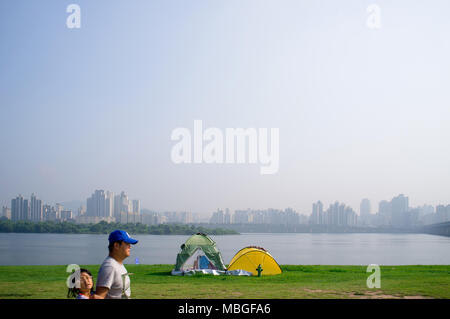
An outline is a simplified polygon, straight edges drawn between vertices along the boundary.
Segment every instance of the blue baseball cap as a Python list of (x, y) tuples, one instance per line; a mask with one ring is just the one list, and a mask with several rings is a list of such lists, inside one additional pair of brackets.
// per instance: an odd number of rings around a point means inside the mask
[(127, 232), (122, 230), (116, 230), (112, 232), (111, 232), (108, 239), (110, 243), (116, 242), (119, 241), (123, 241), (127, 243), (134, 244), (138, 243), (138, 240), (131, 238)]

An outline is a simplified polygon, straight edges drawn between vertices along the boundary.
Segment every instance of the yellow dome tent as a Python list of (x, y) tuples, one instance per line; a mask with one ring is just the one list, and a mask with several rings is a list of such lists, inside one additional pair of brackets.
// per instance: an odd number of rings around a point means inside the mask
[(228, 271), (241, 269), (250, 272), (254, 275), (258, 275), (258, 268), (260, 264), (261, 275), (272, 275), (281, 274), (282, 272), (280, 267), (273, 257), (263, 248), (254, 246), (250, 246), (242, 249), (234, 256), (230, 262), (228, 267)]

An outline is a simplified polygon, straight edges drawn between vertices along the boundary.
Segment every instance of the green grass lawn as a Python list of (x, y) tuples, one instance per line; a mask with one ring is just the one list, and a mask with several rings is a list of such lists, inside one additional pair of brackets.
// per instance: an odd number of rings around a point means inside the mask
[[(196, 298), (318, 298), (450, 298), (450, 265), (416, 266), (381, 266), (381, 289), (368, 289), (365, 282), (370, 274), (366, 272), (366, 266), (313, 266), (287, 265), (281, 266), (283, 271), (282, 275), (257, 277), (197, 275), (193, 276), (171, 276), (170, 272), (174, 265), (126, 265), (127, 270), (132, 273), (131, 280), (132, 298), (173, 298), (177, 299)], [(67, 294), (66, 281), (68, 274), (65, 266), (0, 266), (0, 298), (50, 298), (65, 299)], [(90, 270), (96, 280), (99, 265), (79, 265)]]

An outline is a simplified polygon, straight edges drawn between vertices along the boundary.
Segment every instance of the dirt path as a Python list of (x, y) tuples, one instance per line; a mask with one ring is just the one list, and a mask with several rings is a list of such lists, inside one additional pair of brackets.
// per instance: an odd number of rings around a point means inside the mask
[(343, 292), (343, 293), (330, 290), (310, 289), (306, 288), (302, 290), (311, 293), (336, 294), (345, 298), (364, 299), (429, 299), (429, 297), (421, 296), (420, 295), (408, 296), (391, 295), (383, 293), (384, 292), (380, 290), (376, 291), (366, 291), (362, 293), (356, 292)]

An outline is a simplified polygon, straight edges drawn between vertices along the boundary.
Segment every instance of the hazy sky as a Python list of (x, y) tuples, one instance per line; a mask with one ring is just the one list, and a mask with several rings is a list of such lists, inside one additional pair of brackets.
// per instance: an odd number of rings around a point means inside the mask
[[(0, 204), (11, 206), (9, 201), (19, 193), (27, 197), (33, 192), (48, 203), (87, 199), (97, 188), (118, 193), (123, 190), (132, 198), (140, 198), (143, 208), (158, 210), (185, 210), (204, 213), (227, 207), (232, 209), (292, 207), (302, 213), (310, 214), (312, 203), (320, 199), (326, 207), (337, 199), (358, 211), (361, 198), (370, 198), (373, 212), (381, 201), (403, 193), (409, 197), (411, 205), (450, 203), (450, 1), (368, 1), (202, 0), (96, 1), (78, 0), (30, 1), (6, 0), (0, 3)], [(260, 164), (174, 164), (171, 160), (171, 131), (178, 127), (193, 129), (195, 119), (202, 120), (205, 128), (280, 128), (279, 170), (276, 175), (260, 175)], [(68, 29), (66, 6), (75, 2), (81, 6), (81, 29)], [(367, 7), (373, 2), (381, 7), (381, 29), (367, 28)]]

